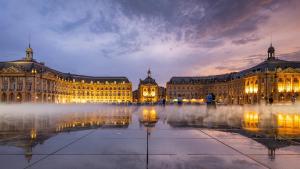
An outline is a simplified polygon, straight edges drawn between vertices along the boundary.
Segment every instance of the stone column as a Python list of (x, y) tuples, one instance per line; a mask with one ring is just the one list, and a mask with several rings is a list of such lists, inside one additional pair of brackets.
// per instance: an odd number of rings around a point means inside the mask
[[(10, 88), (10, 78), (7, 78), (8, 79), (8, 86), (7, 86), (8, 88), (7, 88), (7, 91), (9, 91)], [(9, 93), (9, 92), (8, 92)]]
[[(3, 77), (0, 77), (0, 89), (2, 92), (3, 86)], [(0, 97), (1, 97), (1, 96), (0, 95)]]
[(22, 88), (21, 92), (22, 94), (22, 102), (25, 102), (26, 100), (26, 76), (23, 77)]
[(33, 83), (32, 87), (34, 87), (32, 89), (33, 93), (32, 98), (33, 96), (33, 102), (37, 102), (36, 96), (37, 98), (36, 85), (36, 79), (37, 81), (36, 76), (35, 74), (33, 77)]
[(39, 80), (41, 81), (40, 86), (41, 84), (41, 102), (44, 103), (44, 79), (42, 78)]

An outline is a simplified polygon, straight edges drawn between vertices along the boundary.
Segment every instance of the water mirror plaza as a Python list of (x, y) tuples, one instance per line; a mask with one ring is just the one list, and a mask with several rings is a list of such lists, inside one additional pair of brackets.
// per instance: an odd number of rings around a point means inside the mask
[(103, 0), (41, 1), (35, 0), (0, 0), (0, 169), (253, 169), (300, 169), (300, 15), (300, 0)]
[(220, 168), (237, 169), (243, 168), (256, 169), (260, 168), (289, 169), (299, 169), (300, 149), (300, 106), (287, 104), (270, 106), (260, 105), (236, 106), (232, 105), (226, 106), (219, 106), (215, 109), (208, 109), (203, 105), (187, 105), (181, 106), (175, 105), (159, 106), (114, 105), (80, 104), (59, 105), (49, 104), (6, 104), (0, 106), (0, 161), (2, 169), (41, 168), (47, 168), (51, 169), (62, 168), (128, 168), (136, 169), (147, 168), (155, 169), (162, 168), (170, 169), (193, 168), (203, 168), (216, 169)]

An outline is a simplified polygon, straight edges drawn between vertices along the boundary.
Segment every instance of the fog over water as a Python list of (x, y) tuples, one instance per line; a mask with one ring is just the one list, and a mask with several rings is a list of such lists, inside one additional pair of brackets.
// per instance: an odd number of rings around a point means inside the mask
[[(40, 116), (45, 115), (57, 116), (58, 117), (76, 113), (77, 117), (81, 115), (88, 116), (95, 113), (99, 115), (104, 114), (109, 115), (117, 111), (121, 116), (123, 111), (127, 113), (127, 114), (140, 116), (144, 111), (151, 110), (155, 111), (157, 119), (165, 120), (172, 124), (182, 125), (203, 126), (210, 127), (213, 125), (218, 125), (232, 127), (240, 127), (242, 121), (246, 118), (253, 118), (253, 112), (257, 116), (259, 116), (260, 123), (265, 123), (263, 119), (267, 119), (275, 115), (283, 113), (286, 115), (300, 115), (300, 104), (272, 105), (267, 105), (263, 104), (259, 105), (247, 105), (241, 106), (237, 105), (219, 106), (215, 109), (209, 109), (204, 105), (187, 105), (179, 106), (175, 105), (159, 106), (141, 106), (131, 105), (127, 106), (123, 105), (112, 105), (90, 104), (4, 104), (0, 106), (0, 115), (2, 118), (7, 117), (13, 117), (15, 118), (27, 116), (36, 115)], [(246, 114), (252, 113), (252, 117)]]
[(216, 109), (212, 108), (207, 109), (206, 105), (169, 105), (163, 106), (157, 105), (153, 106), (149, 105), (140, 106), (134, 105), (69, 104), (1, 104), (0, 109), (0, 161), (4, 168), (86, 168), (85, 164), (93, 164), (87, 168), (140, 168), (144, 168), (146, 161), (146, 141), (149, 135), (149, 168), (162, 168), (178, 169), (185, 168), (209, 168), (213, 169), (226, 168), (234, 169), (247, 168), (275, 168), (281, 169), (286, 167), (296, 169), (300, 154), (300, 104), (272, 105), (246, 105), (242, 106), (234, 105), (222, 106), (218, 105)]

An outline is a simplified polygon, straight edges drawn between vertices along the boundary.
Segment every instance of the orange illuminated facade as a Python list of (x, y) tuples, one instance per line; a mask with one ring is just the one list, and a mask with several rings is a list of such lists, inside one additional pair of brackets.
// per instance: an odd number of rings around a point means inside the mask
[(166, 86), (166, 95), (167, 101), (171, 102), (175, 101), (179, 98), (181, 98), (187, 102), (191, 102), (195, 101), (200, 102), (205, 102), (205, 98), (207, 94), (212, 93), (216, 94), (216, 100), (218, 103), (229, 104), (252, 104), (265, 102), (272, 99), (274, 103), (287, 102), (291, 102), (293, 99), (298, 101), (300, 93), (300, 61), (287, 61), (279, 59), (275, 57), (275, 48), (271, 45), (268, 49), (267, 53), (268, 53), (267, 59), (261, 63), (251, 68), (237, 72), (220, 75), (210, 76), (186, 77), (172, 77)]
[(45, 66), (46, 65), (33, 59), (33, 49), (29, 46), (26, 50), (26, 57), (20, 60), (5, 62), (0, 62), (0, 102), (11, 103), (15, 102), (19, 103), (23, 102), (52, 103), (128, 103), (132, 102), (132, 83), (125, 77), (99, 77), (79, 75), (68, 73), (63, 73)]
[(155, 80), (151, 77), (151, 73), (150, 68), (147, 73), (148, 74), (146, 78), (144, 80), (140, 80), (140, 82), (138, 88), (138, 102), (141, 103), (155, 103), (159, 101), (159, 87)]

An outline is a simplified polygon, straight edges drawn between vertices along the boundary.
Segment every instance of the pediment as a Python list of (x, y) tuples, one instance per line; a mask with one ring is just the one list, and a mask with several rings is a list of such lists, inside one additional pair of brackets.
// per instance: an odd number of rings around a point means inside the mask
[(14, 66), (9, 66), (11, 67), (3, 68), (0, 72), (3, 73), (24, 73), (24, 72), (21, 68)]

